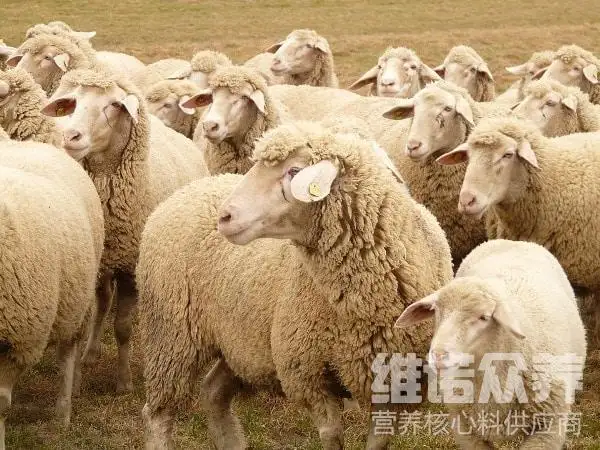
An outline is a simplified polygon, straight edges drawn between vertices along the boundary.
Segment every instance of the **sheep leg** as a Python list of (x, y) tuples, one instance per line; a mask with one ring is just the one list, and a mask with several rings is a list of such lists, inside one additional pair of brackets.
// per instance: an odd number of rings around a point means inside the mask
[(112, 273), (106, 273), (99, 280), (96, 292), (96, 307), (94, 310), (91, 329), (88, 338), (87, 344), (82, 357), (84, 364), (89, 365), (93, 364), (97, 358), (99, 352), (101, 335), (105, 318), (109, 311), (115, 294), (115, 281)]
[(133, 389), (132, 376), (129, 361), (130, 345), (130, 341), (132, 329), (133, 311), (136, 305), (137, 298), (134, 289), (133, 292), (125, 292), (117, 294), (117, 306), (114, 325), (115, 334), (118, 346), (118, 370), (117, 393), (131, 392)]
[(12, 390), (15, 383), (22, 370), (6, 360), (0, 363), (0, 450), (5, 450), (5, 418), (12, 401)]
[(397, 409), (398, 405), (380, 404), (371, 404), (369, 420), (369, 436), (368, 434), (366, 449), (369, 450), (380, 450), (388, 448), (389, 441), (391, 437), (390, 435), (378, 433), (376, 432), (375, 421), (371, 420), (374, 416), (373, 412), (380, 411), (393, 409)]
[(220, 358), (208, 373), (202, 383), (203, 399), (203, 405), (207, 415), (209, 432), (217, 449), (237, 450), (246, 449), (246, 442), (241, 424), (231, 409), (231, 401), (240, 388), (239, 381), (224, 359)]
[(81, 390), (81, 376), (82, 354), (82, 350), (81, 352), (83, 342), (80, 340), (76, 347), (76, 353), (74, 371), (73, 380), (72, 395), (75, 397), (79, 397)]
[(341, 413), (343, 409), (343, 403), (342, 399), (334, 397), (325, 397), (324, 401), (316, 403), (310, 407), (312, 418), (319, 432), (319, 436), (324, 450), (339, 450), (343, 449), (344, 442), (343, 433), (342, 418)]
[(143, 407), (142, 413), (145, 429), (146, 438), (145, 439), (145, 450), (169, 450), (174, 448), (174, 443), (172, 438), (174, 414), (171, 408), (164, 408), (153, 412), (148, 402)]
[(58, 345), (58, 357), (60, 366), (61, 380), (61, 384), (56, 404), (55, 411), (57, 420), (64, 426), (68, 426), (70, 422), (72, 393), (76, 367), (76, 361), (78, 354), (78, 339), (71, 342), (63, 342)]

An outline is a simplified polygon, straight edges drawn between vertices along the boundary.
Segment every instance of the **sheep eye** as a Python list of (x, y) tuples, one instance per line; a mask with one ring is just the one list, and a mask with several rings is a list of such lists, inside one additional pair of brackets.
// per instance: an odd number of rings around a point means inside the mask
[(118, 102), (112, 102), (111, 105), (113, 108), (119, 109), (121, 108), (121, 104)]
[(48, 55), (46, 55), (45, 54), (44, 59), (49, 61), (53, 59), (52, 56)]
[(451, 112), (453, 108), (450, 106), (445, 106), (444, 109), (445, 112)]
[(295, 167), (291, 167), (293, 168), (288, 169), (287, 173), (290, 177), (290, 179), (294, 177), (296, 174), (300, 172), (301, 168)]
[(578, 71), (582, 70), (578, 67), (573, 67), (573, 70), (578, 72)]
[(414, 64), (410, 66), (411, 69), (416, 70), (417, 68), (418, 67)]
[(485, 322), (489, 321), (491, 317), (488, 315), (484, 315), (486, 314), (482, 315), (479, 318), (480, 321), (484, 321)]
[(503, 156), (503, 158), (507, 159), (511, 159), (514, 155), (514, 153), (512, 152), (506, 152)]
[(555, 102), (551, 100), (550, 100), (546, 102), (546, 106), (552, 107), (556, 106), (556, 102)]
[(164, 108), (169, 109), (173, 106), (172, 105), (168, 103), (165, 103), (163, 106)]
[(474, 73), (478, 70), (474, 67), (471, 67), (470, 70), (470, 72)]

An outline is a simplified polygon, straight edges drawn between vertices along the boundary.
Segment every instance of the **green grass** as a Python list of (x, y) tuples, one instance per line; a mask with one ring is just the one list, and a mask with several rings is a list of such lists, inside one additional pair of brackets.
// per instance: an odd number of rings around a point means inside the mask
[[(93, 41), (96, 48), (132, 53), (147, 63), (165, 57), (189, 58), (197, 49), (212, 48), (223, 51), (237, 61), (243, 61), (283, 38), (294, 28), (314, 28), (328, 38), (334, 51), (337, 70), (342, 86), (348, 85), (376, 63), (378, 57), (388, 45), (413, 47), (427, 64), (434, 66), (441, 62), (450, 47), (460, 44), (473, 45), (488, 62), (499, 85), (504, 88), (514, 80), (502, 68), (524, 62), (533, 51), (556, 48), (563, 44), (576, 43), (600, 55), (600, 0), (563, 1), (481, 0), (434, 1), (430, 0), (384, 1), (268, 0), (264, 1), (152, 0), (107, 0), (103, 1), (45, 0), (31, 1), (3, 0), (1, 38), (13, 46), (20, 43), (27, 28), (36, 23), (62, 19), (81, 31), (98, 31)], [(22, 377), (14, 393), (14, 402), (7, 421), (7, 449), (120, 449), (143, 448), (143, 437), (140, 413), (144, 400), (140, 350), (136, 340), (133, 348), (134, 394), (115, 396), (116, 352), (111, 332), (107, 330), (103, 343), (103, 353), (94, 367), (85, 369), (81, 397), (74, 400), (72, 423), (68, 431), (52, 424), (52, 409), (58, 386), (57, 371), (52, 353)], [(288, 401), (262, 394), (237, 398), (234, 406), (241, 418), (252, 449), (320, 449), (317, 433), (307, 413)], [(592, 359), (586, 373), (585, 391), (574, 409), (584, 412), (583, 436), (569, 441), (569, 449), (600, 448), (600, 359)], [(179, 411), (177, 423), (177, 446), (186, 449), (209, 449), (205, 420), (197, 400), (188, 411)], [(362, 449), (366, 436), (367, 413), (363, 412), (345, 412), (346, 449)], [(455, 449), (452, 438), (436, 438), (422, 434), (394, 440), (394, 449)]]

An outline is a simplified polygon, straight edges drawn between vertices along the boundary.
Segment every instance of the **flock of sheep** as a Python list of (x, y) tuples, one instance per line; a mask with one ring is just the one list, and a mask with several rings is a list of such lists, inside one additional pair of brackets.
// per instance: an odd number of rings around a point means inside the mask
[[(475, 365), (485, 353), (522, 353), (529, 364), (535, 353), (587, 355), (583, 316), (593, 342), (600, 332), (600, 226), (596, 216), (600, 199), (600, 108), (599, 59), (575, 45), (533, 54), (529, 61), (507, 70), (521, 78), (505, 92), (496, 96), (492, 71), (472, 47), (454, 47), (440, 66), (430, 69), (411, 49), (390, 47), (350, 88), (370, 87), (368, 97), (339, 88), (328, 40), (311, 30), (300, 30), (240, 66), (216, 51), (200, 51), (190, 61), (168, 59), (145, 65), (128, 54), (95, 51), (90, 42), (95, 33), (77, 32), (61, 21), (30, 27), (18, 49), (0, 42), (0, 230), (0, 448), (4, 448), (4, 420), (11, 403), (11, 391), (20, 374), (38, 360), (50, 341), (58, 344), (62, 381), (55, 410), (60, 421), (70, 422), (71, 398), (79, 390), (79, 361), (93, 365), (106, 315), (115, 301), (114, 331), (118, 345), (118, 392), (133, 389), (129, 360), (132, 314), (138, 305), (145, 366), (146, 403), (142, 411), (147, 449), (172, 448), (174, 412), (190, 399), (195, 379), (203, 373), (202, 398), (213, 443), (220, 449), (245, 449), (245, 436), (230, 404), (242, 383), (278, 391), (310, 410), (325, 450), (343, 448), (342, 399), (350, 397), (371, 408), (372, 362), (378, 353), (416, 353), (438, 369), (455, 368), (459, 353), (475, 354)], [(480, 435), (455, 434), (462, 449), (487, 448), (497, 439), (523, 439), (522, 448), (562, 448), (564, 434)], [(556, 366), (545, 369), (553, 394), (542, 403), (525, 405), (530, 411), (570, 412)], [(500, 408), (494, 404), (447, 405), (450, 415)], [(390, 436), (376, 434), (371, 423), (367, 449), (386, 448)], [(525, 376), (525, 390), (535, 391), (534, 378)], [(500, 405), (503, 415), (515, 404)]]

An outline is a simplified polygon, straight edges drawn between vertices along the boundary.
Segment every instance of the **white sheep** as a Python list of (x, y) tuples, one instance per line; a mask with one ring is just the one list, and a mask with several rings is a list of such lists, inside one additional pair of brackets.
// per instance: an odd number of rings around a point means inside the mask
[(201, 89), (207, 89), (209, 86), (209, 79), (212, 75), (219, 67), (232, 65), (231, 60), (225, 54), (212, 50), (205, 50), (195, 53), (191, 60), (189, 67), (180, 69), (167, 77), (170, 79), (188, 79), (193, 82)]
[[(555, 255), (565, 270), (573, 286), (592, 295), (595, 311), (596, 327), (600, 326), (600, 244), (600, 225), (595, 215), (600, 205), (600, 187), (597, 182), (597, 175), (600, 171), (600, 133), (585, 133), (547, 139), (533, 124), (513, 118), (483, 120), (473, 131), (466, 142), (437, 160), (442, 164), (455, 164), (468, 161), (458, 205), (460, 211), (478, 217), (489, 211), (496, 217), (493, 233), (497, 238), (531, 241), (542, 245)], [(594, 335), (598, 340), (598, 327)]]
[(189, 61), (173, 58), (168, 58), (157, 61), (153, 63), (149, 64), (132, 79), (133, 83), (145, 94), (157, 83), (161, 82), (168, 79), (173, 78), (173, 74), (180, 73), (186, 73), (191, 72), (191, 66)]
[[(220, 449), (244, 449), (245, 439), (230, 404), (241, 379), (260, 388), (281, 384), (286, 396), (311, 410), (324, 450), (339, 449), (344, 445), (341, 409), (343, 392), (369, 404), (373, 379), (371, 365), (378, 352), (422, 352), (428, 345), (432, 330), (427, 325), (408, 334), (393, 330), (393, 321), (410, 302), (439, 288), (452, 278), (450, 251), (441, 228), (427, 209), (415, 202), (380, 161), (370, 142), (351, 133), (334, 134), (316, 124), (288, 123), (266, 133), (256, 146), (256, 165), (243, 177), (227, 174), (194, 182), (162, 203), (151, 216), (144, 231), (136, 275), (141, 298), (141, 326), (145, 357), (146, 403), (143, 412), (147, 433), (146, 448), (169, 448), (175, 410), (188, 398), (201, 365), (218, 356), (219, 360), (203, 381), (203, 400), (213, 443)], [(389, 436), (379, 436), (372, 432), (367, 443), (369, 449), (385, 448)]]
[[(435, 331), (429, 353), (430, 368), (434, 368), (441, 376), (441, 397), (449, 408), (454, 437), (462, 449), (493, 448), (493, 442), (518, 444), (521, 449), (561, 450), (567, 437), (560, 427), (560, 416), (570, 413), (576, 388), (581, 385), (582, 370), (586, 355), (586, 339), (574, 292), (560, 263), (545, 249), (537, 244), (504, 240), (494, 240), (478, 246), (462, 263), (454, 280), (436, 292), (406, 308), (395, 325), (402, 327), (410, 326), (435, 316)], [(472, 365), (475, 370), (472, 394), (468, 397), (468, 388), (458, 395), (443, 377), (459, 367), (468, 367)], [(497, 419), (499, 426), (467, 430), (470, 423), (483, 416)], [(552, 417), (548, 426), (540, 426), (536, 418), (546, 414)], [(510, 419), (516, 412), (521, 416), (520, 429), (515, 428)], [(492, 380), (498, 380), (501, 391), (486, 395), (495, 388)], [(481, 370), (492, 358), (496, 361), (485, 370)], [(567, 373), (579, 366), (581, 373)], [(456, 395), (466, 399), (462, 405)], [(510, 384), (516, 379), (520, 384)]]
[(441, 65), (434, 69), (443, 79), (467, 90), (473, 99), (478, 102), (492, 101), (495, 96), (495, 84), (493, 76), (487, 64), (483, 59), (472, 47), (461, 45), (452, 48)]
[(274, 75), (283, 77), (284, 84), (338, 87), (338, 80), (335, 73), (334, 58), (328, 41), (313, 30), (303, 29), (298, 29), (289, 34), (285, 40), (269, 47), (266, 51), (274, 54), (273, 64), (271, 66), (271, 70)]
[(495, 101), (508, 104), (512, 106), (524, 98), (524, 90), (528, 84), (532, 81), (533, 77), (541, 71), (547, 68), (553, 61), (555, 54), (553, 51), (543, 51), (539, 52), (534, 52), (528, 61), (520, 65), (509, 67), (505, 67), (507, 71), (514, 75), (521, 76), (520, 80), (511, 85), (506, 91), (496, 97)]
[(0, 70), (4, 71), (7, 67), (6, 66), (6, 60), (13, 54), (16, 49), (14, 47), (8, 46), (1, 38), (0, 41)]
[(104, 317), (109, 309), (113, 291), (113, 279), (117, 282), (117, 304), (115, 330), (119, 352), (118, 391), (132, 390), (131, 374), (129, 364), (129, 347), (132, 323), (132, 312), (137, 300), (133, 278), (141, 235), (146, 219), (155, 207), (178, 188), (207, 173), (201, 153), (189, 139), (166, 127), (155, 117), (147, 113), (145, 101), (131, 83), (108, 72), (88, 70), (78, 70), (66, 73), (62, 78), (60, 86), (43, 111), (46, 115), (57, 117), (63, 131), (64, 149), (83, 165), (94, 183), (104, 206), (106, 237), (104, 252), (101, 264), (97, 313), (84, 356), (90, 363), (97, 352)]
[(285, 80), (283, 76), (277, 76), (270, 70), (274, 62), (275, 56), (273, 53), (268, 52), (264, 52), (256, 55), (245, 62), (244, 66), (252, 68), (258, 71), (263, 77), (268, 85), (273, 85), (284, 84)]
[(72, 393), (77, 390), (79, 344), (84, 335), (93, 300), (104, 235), (101, 203), (90, 179), (77, 163), (55, 147), (38, 142), (18, 142), (9, 140), (0, 142), (0, 208), (2, 212), (0, 258), (2, 262), (0, 289), (3, 298), (0, 319), (0, 448), (4, 448), (5, 429), (4, 420), (12, 400), (12, 390), (19, 376), (41, 358), (49, 342), (57, 343), (61, 377), (55, 415), (64, 426), (70, 423)]
[(62, 141), (62, 136), (53, 119), (44, 115), (39, 111), (47, 104), (47, 98), (45, 92), (32, 78), (28, 72), (18, 67), (5, 72), (0, 71), (0, 124), (13, 140), (24, 141), (29, 140), (52, 144), (60, 148)]
[(525, 98), (513, 108), (513, 113), (517, 116), (533, 121), (546, 137), (555, 137), (575, 133), (600, 131), (600, 106), (592, 104), (589, 100), (589, 96), (576, 87), (568, 87), (552, 79), (534, 81), (525, 88)]
[(364, 74), (349, 87), (352, 91), (371, 84), (370, 95), (392, 97), (411, 98), (427, 84), (442, 79), (435, 71), (422, 62), (413, 50), (402, 47), (393, 48), (389, 47), (380, 57), (377, 64)]

